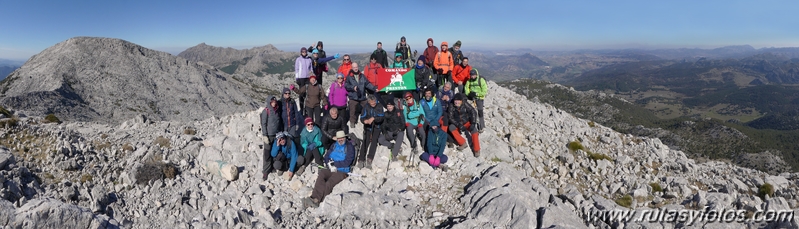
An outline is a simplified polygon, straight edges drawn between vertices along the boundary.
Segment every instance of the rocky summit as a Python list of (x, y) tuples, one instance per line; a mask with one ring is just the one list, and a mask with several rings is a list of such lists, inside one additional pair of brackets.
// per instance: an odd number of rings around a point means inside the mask
[(7, 108), (22, 110), (31, 115), (55, 114), (59, 118), (70, 121), (93, 121), (116, 124), (140, 114), (146, 114), (148, 118), (155, 120), (178, 120), (189, 121), (206, 119), (212, 116), (222, 116), (257, 108), (251, 88), (211, 66), (177, 57), (164, 52), (156, 51), (119, 39), (87, 37), (75, 37), (55, 45), (34, 56), (0, 83), (0, 104)]
[[(316, 208), (304, 208), (302, 199), (310, 195), (318, 170), (312, 167), (290, 180), (272, 173), (265, 181), (261, 179), (260, 162), (262, 151), (258, 109), (194, 121), (175, 120), (157, 121), (140, 115), (116, 124), (89, 122), (46, 123), (44, 118), (10, 111), (11, 118), (2, 119), (3, 131), (0, 137), (0, 179), (3, 184), (0, 217), (0, 225), (11, 228), (63, 227), (68, 228), (432, 228), (599, 228), (799, 228), (798, 209), (799, 173), (785, 173), (774, 175), (717, 161), (695, 162), (680, 151), (671, 149), (656, 138), (644, 138), (622, 134), (587, 120), (577, 118), (550, 105), (526, 100), (523, 96), (490, 82), (485, 111), (487, 127), (480, 136), (483, 150), (480, 157), (474, 157), (468, 148), (460, 152), (452, 148), (447, 149), (449, 171), (435, 170), (419, 160), (405, 142), (398, 161), (390, 162), (387, 147), (379, 147), (373, 169), (356, 169)], [(782, 210), (793, 216), (783, 221), (758, 222), (754, 221), (724, 222), (705, 220), (688, 221), (648, 216), (642, 221), (607, 218), (603, 214), (616, 211), (631, 211), (638, 215), (648, 211), (700, 211), (704, 209), (740, 210), (746, 218), (758, 212)], [(208, 162), (234, 164), (238, 169), (238, 179), (231, 181), (205, 169)], [(361, 136), (363, 126), (359, 124), (351, 131)]]

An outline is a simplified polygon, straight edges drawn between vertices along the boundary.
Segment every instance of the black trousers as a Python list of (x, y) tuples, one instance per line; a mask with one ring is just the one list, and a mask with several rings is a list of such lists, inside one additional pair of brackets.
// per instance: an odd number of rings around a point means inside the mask
[(311, 117), (313, 121), (313, 123), (317, 125), (318, 126), (320, 125), (322, 121), (321, 117), (323, 108), (316, 106), (314, 107), (305, 107), (304, 112), (305, 110), (304, 116), (307, 117)]
[(305, 154), (303, 156), (306, 160), (301, 164), (300, 164), (298, 160), (298, 164), (302, 165), (305, 166), (309, 165), (311, 161), (313, 161), (318, 165), (323, 165), (323, 154), (322, 156), (317, 148), (313, 148), (309, 150), (306, 150)]
[(341, 172), (332, 172), (327, 169), (320, 169), (318, 175), (315, 185), (312, 192), (311, 198), (318, 200), (322, 202), (326, 196), (330, 194), (335, 186), (342, 181), (347, 178), (348, 174)]
[[(309, 78), (299, 78), (295, 80), (297, 84), (298, 87), (301, 88), (310, 83), (309, 80), (310, 82)], [(303, 93), (299, 95), (299, 100), (300, 106), (298, 107), (302, 110), (299, 112), (304, 112), (300, 114), (304, 114), (305, 107), (304, 103), (306, 95), (304, 94), (306, 93)]]
[(361, 162), (368, 160), (373, 160), (375, 155), (378, 144), (378, 140), (381, 130), (379, 129), (373, 129), (373, 131), (365, 129), (363, 134), (364, 138), (361, 149), (359, 159), (360, 163)]

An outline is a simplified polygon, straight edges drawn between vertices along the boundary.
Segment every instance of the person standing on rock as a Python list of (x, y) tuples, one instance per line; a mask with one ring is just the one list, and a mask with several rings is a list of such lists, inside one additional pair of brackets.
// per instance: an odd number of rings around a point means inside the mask
[[(313, 61), (308, 55), (307, 49), (303, 46), (301, 49), (301, 55), (296, 59), (295, 64), (295, 81), (298, 86), (302, 87), (309, 83), (309, 78), (313, 69), (312, 64), (313, 66)], [(300, 96), (300, 103), (304, 103), (304, 96)]]
[(326, 66), (327, 62), (331, 61), (331, 60), (339, 58), (339, 54), (338, 53), (331, 57), (327, 57), (323, 58), (319, 57), (319, 55), (318, 50), (313, 50), (312, 53), (312, 60), (313, 74), (317, 76), (319, 78), (317, 79), (321, 84), (323, 76), (323, 75), (326, 69)]
[(470, 65), (469, 66), (469, 61), (467, 57), (463, 57), (462, 60), (461, 64), (456, 65), (453, 72), (453, 81), (454, 85), (457, 89), (456, 93), (463, 93), (464, 91), (464, 86), (466, 81), (469, 80), (471, 69), (472, 69)]
[[(291, 136), (299, 136), (299, 127), (302, 121), (302, 116), (301, 116), (296, 104), (291, 97), (291, 92), (289, 88), (283, 88), (283, 98), (280, 102), (280, 106), (281, 110), (280, 112), (283, 125), (283, 130), (286, 132), (291, 133)], [(295, 143), (298, 143), (298, 138), (294, 139)]]
[(408, 138), (414, 156), (419, 153), (417, 146), (417, 136), (419, 140), (421, 147), (424, 148), (426, 139), (426, 135), (424, 127), (425, 120), (424, 119), (425, 114), (423, 109), (419, 102), (416, 102), (411, 92), (406, 92), (403, 99), (402, 103), (406, 133), (406, 137)]
[(423, 97), (422, 93), (428, 88), (432, 88), (434, 95), (439, 90), (436, 88), (435, 83), (437, 79), (437, 75), (433, 73), (433, 72), (425, 63), (427, 56), (423, 55), (418, 57), (417, 64), (414, 66), (415, 70), (415, 78), (417, 90), (413, 91), (414, 100), (419, 100)]
[(454, 66), (452, 55), (448, 50), (448, 43), (445, 41), (441, 43), (441, 51), (437, 53), (434, 59), (434, 67), (437, 74), (439, 75), (437, 85), (435, 86), (439, 87), (448, 81), (451, 82), (452, 75), (452, 71), (455, 65)]
[(403, 131), (405, 130), (405, 119), (402, 113), (399, 109), (395, 109), (395, 104), (393, 100), (389, 100), (386, 105), (387, 109), (385, 112), (384, 124), (382, 126), (382, 132), (377, 141), (382, 145), (387, 147), (391, 150), (390, 161), (396, 161), (404, 139)]
[(350, 73), (350, 77), (346, 78), (345, 88), (347, 89), (349, 101), (348, 102), (348, 108), (350, 116), (350, 128), (355, 128), (359, 116), (355, 114), (360, 114), (362, 109), (366, 106), (367, 91), (374, 93), (377, 89), (372, 83), (368, 81), (364, 75), (360, 71), (357, 63), (353, 63)]
[(395, 48), (395, 53), (397, 53), (401, 54), (401, 62), (404, 62), (406, 67), (405, 68), (410, 65), (413, 61), (412, 60), (413, 55), (411, 53), (411, 48), (408, 43), (407, 45), (406, 38), (403, 36), (397, 44)]
[(335, 186), (342, 181), (347, 178), (350, 171), (350, 166), (355, 158), (355, 148), (350, 142), (346, 140), (346, 133), (343, 131), (337, 131), (335, 137), (336, 141), (329, 149), (324, 158), (326, 164), (332, 162), (332, 166), (329, 166), (329, 169), (320, 169), (311, 196), (303, 199), (303, 202), (306, 207), (312, 207), (316, 208), (323, 201), (326, 196), (330, 194)]
[(462, 44), (460, 40), (459, 40), (455, 42), (455, 43), (449, 50), (452, 56), (454, 66), (455, 65), (460, 65), (462, 62), (464, 58), (462, 51), (460, 49)]
[(284, 171), (288, 171), (288, 180), (292, 179), (295, 169), (298, 164), (304, 163), (304, 159), (297, 151), (296, 144), (291, 139), (294, 137), (289, 133), (284, 131), (279, 133), (276, 137), (277, 139), (273, 144), (269, 158), (267, 158), (267, 162), (272, 163), (273, 169), (277, 171), (278, 176), (282, 176)]
[(324, 91), (321, 84), (317, 80), (317, 76), (310, 76), (310, 82), (304, 86), (295, 87), (293, 84), (289, 88), (300, 96), (304, 96), (304, 106), (301, 113), (304, 116), (311, 117), (315, 124), (321, 122), (322, 106), (327, 105), (327, 101), (325, 98)]
[(473, 101), (476, 107), (479, 120), (479, 132), (482, 133), (485, 127), (484, 114), (483, 116), (484, 104), (484, 100), (487, 93), (487, 85), (484, 78), (480, 77), (477, 70), (473, 68), (470, 73), (470, 80), (467, 81), (465, 85), (465, 93), (468, 99)]
[(376, 59), (376, 63), (380, 64), (383, 68), (387, 68), (388, 66), (387, 52), (382, 48), (382, 44), (381, 42), (377, 42), (377, 46), (376, 50), (374, 50), (371, 56), (375, 58)]
[(297, 170), (297, 174), (300, 175), (303, 173), (307, 165), (308, 165), (313, 161), (318, 165), (323, 165), (323, 158), (325, 151), (324, 145), (322, 141), (323, 132), (319, 128), (315, 126), (312, 119), (309, 117), (304, 120), (305, 128), (301, 131), (300, 138), (300, 146), (302, 146), (303, 151), (302, 155), (305, 159), (301, 165), (301, 167)]
[(263, 180), (266, 180), (268, 172), (272, 170), (272, 163), (267, 160), (271, 152), (272, 143), (275, 139), (277, 134), (281, 131), (282, 127), (280, 126), (281, 118), (277, 100), (274, 96), (270, 96), (265, 107), (260, 115), (260, 120), (264, 150), (262, 156), (262, 170)]
[(349, 54), (345, 54), (343, 57), (342, 62), (337, 71), (337, 74), (341, 74), (346, 76), (352, 68), (352, 63), (351, 58)]
[(427, 162), (431, 167), (436, 168), (440, 168), (445, 171), (447, 170), (446, 162), (448, 161), (448, 157), (444, 153), (446, 148), (447, 138), (447, 133), (439, 128), (432, 128), (428, 131), (427, 138), (427, 151), (421, 154), (420, 159)]
[(432, 38), (428, 38), (427, 41), (427, 47), (423, 53), (423, 57), (424, 56), (428, 58), (423, 61), (428, 68), (434, 69), (434, 57), (436, 57), (438, 52), (439, 52), (438, 47), (435, 46)]
[(383, 67), (377, 62), (376, 58), (373, 54), (370, 58), (370, 62), (365, 68), (363, 73), (368, 81), (374, 84), (378, 83), (377, 82), (377, 79), (378, 73), (382, 71)]
[(369, 95), (367, 99), (368, 101), (368, 106), (365, 106), (360, 117), (361, 121), (364, 125), (363, 132), (364, 130), (363, 137), (364, 138), (358, 162), (359, 169), (365, 167), (371, 169), (371, 165), (375, 155), (379, 136), (381, 132), (381, 127), (384, 121), (385, 115), (382, 107), (377, 105), (377, 101), (374, 95)]
[(349, 133), (349, 128), (347, 124), (347, 119), (339, 115), (339, 109), (336, 107), (331, 107), (329, 113), (329, 115), (325, 116), (320, 126), (323, 134), (323, 146), (326, 147), (330, 146), (335, 140), (335, 134), (339, 131), (344, 131), (345, 133)]
[(458, 145), (458, 150), (462, 150), (466, 148), (466, 140), (461, 136), (460, 132), (464, 132), (466, 136), (470, 140), (471, 149), (475, 157), (479, 157), (480, 153), (479, 133), (477, 127), (476, 113), (472, 107), (464, 104), (465, 99), (462, 93), (456, 94), (452, 105), (449, 109), (449, 130)]
[(348, 121), (347, 105), (348, 97), (348, 92), (345, 86), (345, 73), (336, 73), (336, 82), (332, 83), (328, 91), (328, 103), (329, 107), (325, 107), (326, 112), (326, 116), (328, 116), (331, 108), (337, 108), (338, 112)]

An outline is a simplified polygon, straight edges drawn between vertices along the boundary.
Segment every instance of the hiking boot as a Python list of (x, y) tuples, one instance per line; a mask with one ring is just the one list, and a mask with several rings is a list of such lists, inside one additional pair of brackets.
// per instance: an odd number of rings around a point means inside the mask
[(479, 157), (480, 155), (480, 151), (478, 150), (479, 151), (474, 151), (473, 153), (474, 157)]
[(390, 143), (389, 147), (388, 147), (390, 150), (394, 148), (395, 144), (396, 143)]
[(262, 181), (266, 181), (268, 179), (268, 175), (269, 173), (264, 172), (262, 176)]
[(417, 147), (413, 147), (412, 151), (413, 155), (415, 155), (419, 153), (418, 150), (418, 148)]
[(364, 168), (364, 166), (366, 162), (364, 161), (358, 161), (356, 166), (360, 169)]
[(449, 142), (447, 144), (447, 148), (454, 148), (454, 144)]
[(484, 131), (484, 129), (480, 129), (478, 132), (482, 134)]
[(393, 163), (394, 162), (398, 161), (397, 155), (390, 154), (390, 159)]
[(372, 160), (368, 160), (366, 163), (365, 167), (369, 169), (372, 169)]
[(467, 148), (468, 147), (467, 144), (464, 144), (459, 146), (458, 145), (457, 150), (461, 151)]
[(302, 199), (303, 206), (306, 208), (311, 207), (311, 208), (315, 208), (319, 207), (319, 201), (315, 199), (310, 197), (307, 197)]
[(306, 166), (301, 166), (295, 173), (296, 176), (298, 176), (302, 174), (305, 170)]
[(438, 167), (444, 172), (446, 172), (448, 170), (448, 166), (446, 164), (442, 164)]
[(278, 176), (282, 176), (284, 172), (285, 171), (279, 170), (277, 173)]
[(350, 128), (353, 128), (354, 129), (356, 125), (354, 124), (356, 123), (351, 123), (349, 124)]

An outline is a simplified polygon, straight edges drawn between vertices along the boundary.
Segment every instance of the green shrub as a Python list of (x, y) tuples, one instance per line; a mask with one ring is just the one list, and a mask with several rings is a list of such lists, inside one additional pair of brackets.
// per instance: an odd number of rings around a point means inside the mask
[(169, 179), (173, 179), (176, 177), (177, 173), (177, 167), (170, 163), (165, 163), (163, 164), (162, 165), (162, 171), (164, 175), (164, 177)]
[(589, 127), (593, 127), (592, 128), (596, 126), (595, 122), (591, 121), (588, 122)]
[(18, 125), (18, 119), (16, 118), (9, 118), (11, 119), (7, 119), (0, 121), (0, 128), (4, 128), (3, 127), (7, 128), (14, 127)]
[(760, 199), (766, 200), (766, 195), (770, 196), (768, 197), (773, 197), (774, 193), (774, 188), (771, 184), (767, 183), (763, 184), (765, 185), (760, 186), (758, 192), (758, 196), (762, 198)]
[(13, 116), (12, 115), (11, 112), (5, 109), (4, 107), (0, 106), (0, 114), (2, 114), (9, 118)]
[(169, 139), (162, 136), (158, 136), (154, 141), (154, 144), (158, 145), (162, 148), (171, 148), (171, 144)]
[(45, 117), (44, 122), (47, 123), (56, 123), (60, 124), (61, 123), (60, 119), (59, 119), (53, 114), (49, 114)]
[(618, 205), (629, 208), (631, 208), (633, 200), (631, 195), (625, 195), (615, 201)]
[(136, 184), (146, 184), (150, 181), (154, 180), (167, 178), (174, 179), (178, 173), (177, 167), (170, 163), (156, 162), (147, 162), (135, 172)]
[(609, 156), (604, 154), (599, 153), (595, 153), (589, 152), (587, 150), (587, 154), (589, 158), (595, 161), (600, 160), (605, 160), (610, 161), (614, 160)]
[(122, 147), (123, 150), (128, 151), (134, 151), (135, 149), (134, 147), (129, 144), (131, 143), (125, 143)]
[(495, 157), (490, 160), (493, 162), (500, 162), (503, 160), (499, 159), (501, 158)]
[(187, 135), (196, 135), (196, 130), (192, 128), (186, 128), (183, 133)]
[(663, 190), (659, 183), (655, 182), (648, 184), (652, 187), (652, 191), (655, 192), (662, 192)]
[(581, 150), (585, 151), (585, 149), (582, 144), (578, 141), (572, 141), (567, 144), (568, 149), (572, 151)]
[(89, 174), (83, 174), (80, 179), (80, 182), (83, 183), (88, 182), (86, 181), (91, 181), (93, 180), (93, 176)]

